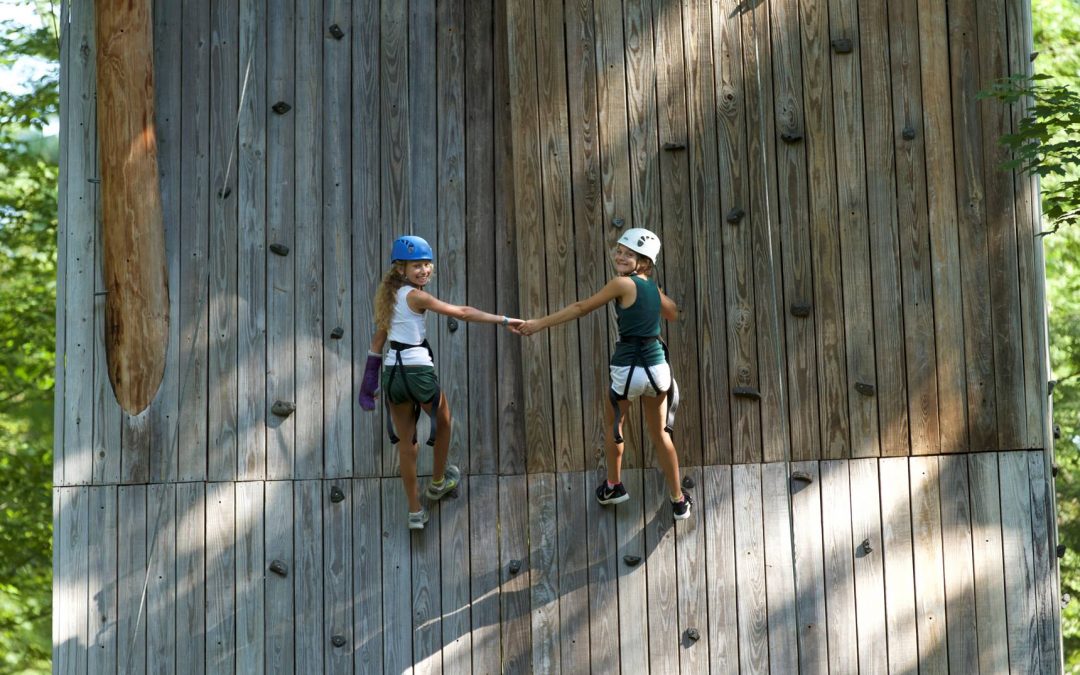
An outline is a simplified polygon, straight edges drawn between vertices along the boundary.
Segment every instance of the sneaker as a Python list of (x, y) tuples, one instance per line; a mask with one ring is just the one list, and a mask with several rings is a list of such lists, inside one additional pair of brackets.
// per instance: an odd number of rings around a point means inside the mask
[(596, 490), (596, 497), (598, 502), (602, 505), (608, 505), (621, 503), (628, 500), (629, 496), (624, 486), (621, 482), (609, 487), (606, 480), (600, 484)]
[(460, 481), (460, 470), (455, 465), (448, 465), (445, 470), (443, 482), (439, 487), (430, 482), (425, 493), (428, 498), (435, 501), (439, 500), (457, 487)]
[(429, 515), (425, 509), (421, 508), (420, 512), (409, 512), (408, 517), (408, 528), (411, 530), (422, 530), (429, 519)]
[(671, 502), (675, 520), (681, 520), (686, 519), (690, 517), (693, 504), (693, 500), (687, 490), (682, 489), (682, 493), (683, 499), (677, 502)]

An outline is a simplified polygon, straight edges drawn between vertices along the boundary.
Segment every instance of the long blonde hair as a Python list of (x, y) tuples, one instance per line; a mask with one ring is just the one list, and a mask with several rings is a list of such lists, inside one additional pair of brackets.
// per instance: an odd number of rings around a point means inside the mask
[(404, 264), (398, 261), (394, 261), (386, 272), (376, 292), (374, 300), (375, 316), (375, 323), (377, 328), (385, 331), (389, 331), (395, 304), (397, 291), (407, 283)]

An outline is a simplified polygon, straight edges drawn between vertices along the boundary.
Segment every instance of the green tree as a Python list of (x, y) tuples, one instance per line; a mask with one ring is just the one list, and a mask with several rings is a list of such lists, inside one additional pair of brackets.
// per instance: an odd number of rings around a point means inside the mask
[[(9, 70), (32, 61), (40, 67), (19, 86), (0, 91), (0, 308), (0, 490), (0, 673), (49, 672), (51, 651), (51, 523), (52, 407), (55, 327), (57, 141), (45, 133), (48, 123), (58, 117), (58, 15), (50, 2), (37, 2), (34, 26), (8, 20), (0, 23), (0, 69)], [(9, 8), (26, 3), (4, 2)]]

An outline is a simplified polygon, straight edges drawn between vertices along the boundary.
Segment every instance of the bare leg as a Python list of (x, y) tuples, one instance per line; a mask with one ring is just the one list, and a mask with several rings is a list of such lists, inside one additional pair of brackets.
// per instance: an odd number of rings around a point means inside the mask
[[(452, 421), (449, 401), (444, 392), (440, 398), (440, 404), (437, 413), (437, 429), (434, 448), (434, 460), (432, 480), (437, 482), (443, 479), (445, 470), (448, 463), (448, 454), (452, 428)], [(431, 404), (424, 404), (423, 409), (430, 414)]]
[(642, 396), (641, 400), (647, 428), (657, 453), (657, 459), (664, 474), (671, 499), (677, 501), (682, 498), (682, 492), (678, 459), (677, 453), (670, 435), (665, 431), (664, 427), (667, 408), (667, 396), (666, 392), (659, 397)]
[(418, 448), (413, 439), (415, 432), (415, 420), (413, 416), (413, 406), (411, 401), (399, 404), (391, 404), (389, 407), (395, 431), (399, 437), (397, 445), (400, 461), (400, 469), (404, 490), (408, 501), (409, 511), (414, 513), (422, 510), (418, 495), (417, 474), (417, 468)]
[[(613, 426), (614, 420), (614, 411), (610, 404), (604, 406), (605, 414), (605, 450), (607, 465), (607, 481), (613, 485), (621, 482), (621, 466), (625, 443), (615, 443)], [(622, 436), (622, 423), (626, 418), (629, 407), (629, 401), (623, 400), (618, 402), (622, 415), (619, 426), (619, 435)]]

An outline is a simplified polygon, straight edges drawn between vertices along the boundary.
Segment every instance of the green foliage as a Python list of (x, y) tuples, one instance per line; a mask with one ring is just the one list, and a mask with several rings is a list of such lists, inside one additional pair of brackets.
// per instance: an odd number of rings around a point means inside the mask
[(51, 547), (52, 407), (54, 358), (58, 148), (56, 138), (43, 135), (49, 121), (57, 117), (59, 100), (57, 82), (58, 46), (56, 31), (57, 18), (49, 13), (49, 3), (38, 3), (39, 15), (51, 18), (38, 28), (28, 28), (9, 21), (0, 22), (0, 70), (30, 60), (49, 66), (22, 87), (0, 91), (0, 308), (0, 463), (0, 673), (34, 673), (50, 671), (51, 643)]

